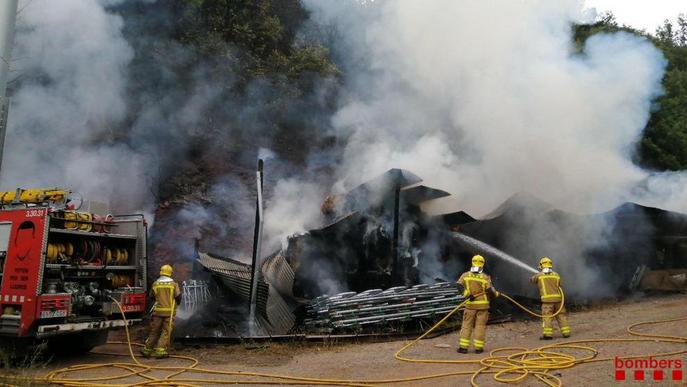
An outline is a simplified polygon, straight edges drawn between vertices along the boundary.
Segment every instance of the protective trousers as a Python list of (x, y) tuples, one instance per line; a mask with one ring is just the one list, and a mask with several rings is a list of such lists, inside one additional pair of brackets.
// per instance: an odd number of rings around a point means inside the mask
[(151, 316), (149, 336), (145, 342), (145, 348), (149, 350), (153, 349), (157, 352), (161, 352), (166, 353), (168, 347), (169, 347), (172, 331), (172, 324), (170, 324), (170, 317), (156, 316)]
[[(570, 327), (568, 324), (565, 306), (562, 306), (560, 313), (555, 317), (558, 323), (558, 325), (563, 336), (566, 337), (570, 335), (571, 331)], [(554, 314), (561, 306), (561, 302), (554, 303), (542, 303), (542, 315), (546, 316), (550, 316)], [(552, 317), (542, 317), (543, 336), (548, 337), (553, 337), (553, 330)]]
[(465, 349), (469, 348), (470, 340), (474, 330), (474, 339), (473, 341), (475, 349), (483, 349), (486, 331), (486, 326), (488, 318), (488, 309), (482, 310), (465, 309), (463, 312), (463, 318), (461, 328), (459, 335), (459, 347)]

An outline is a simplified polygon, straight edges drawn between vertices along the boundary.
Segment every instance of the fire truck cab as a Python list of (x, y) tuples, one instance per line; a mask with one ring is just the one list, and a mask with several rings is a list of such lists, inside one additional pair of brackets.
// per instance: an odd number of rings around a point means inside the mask
[(27, 343), (45, 342), (59, 346), (66, 344), (72, 351), (89, 351), (92, 347), (105, 343), (109, 329), (139, 322), (146, 311), (146, 241), (147, 227), (143, 215), (108, 215), (76, 210), (69, 197), (70, 191), (59, 189), (20, 189), (15, 192), (0, 192), (0, 346), (15, 350)]

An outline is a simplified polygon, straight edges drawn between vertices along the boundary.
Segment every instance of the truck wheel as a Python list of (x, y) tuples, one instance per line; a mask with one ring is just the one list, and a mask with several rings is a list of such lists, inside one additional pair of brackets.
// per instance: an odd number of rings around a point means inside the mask
[(102, 330), (100, 331), (87, 331), (59, 336), (51, 338), (49, 342), (49, 347), (51, 351), (57, 354), (62, 354), (71, 355), (82, 354), (88, 352), (97, 346), (105, 344), (107, 340), (108, 334), (108, 330)]

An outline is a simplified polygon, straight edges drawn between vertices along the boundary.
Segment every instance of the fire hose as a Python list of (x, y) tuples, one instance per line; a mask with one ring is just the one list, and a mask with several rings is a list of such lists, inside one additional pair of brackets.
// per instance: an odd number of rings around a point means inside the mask
[[(161, 366), (141, 363), (134, 354), (133, 347), (143, 344), (132, 343), (128, 324), (124, 324), (127, 342), (108, 342), (108, 344), (126, 344), (133, 363), (119, 362), (75, 365), (52, 371), (42, 377), (13, 377), (5, 376), (0, 378), (23, 383), (32, 381), (72, 387), (92, 386), (97, 387), (128, 386), (183, 386), (194, 387), (210, 384), (253, 384), (371, 386), (402, 383), (458, 376), (470, 376), (471, 386), (477, 386), (477, 378), (485, 374), (491, 374), (494, 380), (505, 383), (517, 383), (532, 375), (547, 386), (562, 386), (562, 380), (551, 371), (567, 369), (581, 364), (610, 361), (615, 358), (596, 358), (598, 351), (588, 344), (595, 343), (657, 342), (682, 344), (681, 348), (676, 351), (627, 356), (622, 359), (671, 356), (686, 354), (687, 337), (635, 332), (635, 327), (687, 320), (687, 316), (670, 319), (639, 322), (629, 325), (625, 331), (635, 338), (584, 339), (561, 342), (532, 349), (516, 347), (503, 347), (492, 350), (487, 357), (475, 360), (414, 359), (400, 355), (437, 328), (467, 303), (466, 299), (422, 335), (405, 345), (393, 355), (400, 361), (416, 363), (469, 364), (479, 366), (477, 370), (446, 372), (405, 378), (366, 380), (314, 378), (258, 372), (224, 371), (199, 368), (197, 359), (189, 356), (172, 355), (170, 358), (191, 362), (186, 366)], [(70, 378), (65, 375), (100, 368), (112, 368), (125, 371), (111, 376), (84, 378)], [(212, 379), (188, 377), (184, 378), (178, 377), (185, 373), (238, 377), (235, 379)], [(532, 316), (542, 317), (518, 303), (509, 296), (501, 295)], [(135, 383), (106, 383), (137, 376), (145, 380)], [(151, 371), (172, 372), (164, 377), (150, 376)], [(580, 357), (566, 353), (560, 350), (581, 351), (587, 353)], [(562, 311), (562, 305), (556, 313), (545, 317), (553, 317)], [(114, 301), (124, 316), (120, 302)], [(247, 376), (258, 380), (244, 380)], [(118, 356), (122, 354), (108, 354)]]

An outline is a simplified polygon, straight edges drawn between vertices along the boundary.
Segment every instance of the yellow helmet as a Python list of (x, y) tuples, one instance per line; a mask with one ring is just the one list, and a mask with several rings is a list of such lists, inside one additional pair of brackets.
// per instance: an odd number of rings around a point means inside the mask
[(171, 277), (173, 273), (173, 269), (171, 265), (166, 264), (160, 267), (160, 275), (162, 276), (166, 276)]
[(484, 267), (485, 261), (484, 257), (480, 255), (474, 255), (472, 258), (472, 266), (475, 267), (480, 267), (480, 268)]
[(540, 259), (539, 265), (540, 269), (548, 268), (552, 268), (553, 267), (553, 263), (551, 259), (548, 257), (544, 257)]

